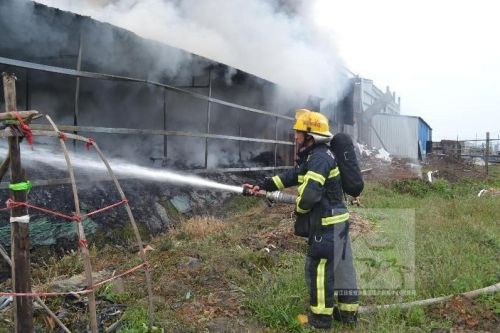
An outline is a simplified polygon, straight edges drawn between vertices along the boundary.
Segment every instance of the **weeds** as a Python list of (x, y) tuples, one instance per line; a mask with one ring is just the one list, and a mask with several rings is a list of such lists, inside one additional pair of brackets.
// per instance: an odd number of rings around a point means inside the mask
[(229, 213), (233, 213), (231, 214), (244, 212), (256, 206), (262, 202), (262, 199), (257, 198), (253, 197), (248, 197), (239, 195), (235, 195), (227, 201), (224, 208)]
[(127, 309), (124, 315), (122, 328), (118, 331), (121, 333), (149, 333), (148, 326), (148, 320), (147, 309), (140, 307), (142, 308), (135, 308)]
[(304, 262), (301, 256), (296, 254), (288, 259), (292, 264), (293, 268), (289, 269), (280, 270), (270, 273), (269, 277), (263, 278), (257, 283), (252, 285), (249, 299), (247, 303), (248, 307), (253, 311), (258, 320), (273, 328), (285, 328), (291, 332), (303, 332), (302, 328), (296, 319), (299, 314), (304, 313), (307, 294), (303, 272)]
[(172, 231), (172, 235), (180, 239), (201, 239), (211, 235), (217, 234), (225, 229), (225, 226), (223, 222), (213, 217), (194, 217), (180, 224), (180, 226)]

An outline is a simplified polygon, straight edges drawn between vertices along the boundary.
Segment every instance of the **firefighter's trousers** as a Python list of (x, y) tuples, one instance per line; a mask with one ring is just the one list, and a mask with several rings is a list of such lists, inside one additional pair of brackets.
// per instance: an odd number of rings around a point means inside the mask
[(334, 295), (335, 290), (338, 294), (338, 310), (343, 311), (356, 312), (358, 307), (358, 294), (355, 269), (353, 263), (353, 259), (351, 245), (351, 241), (349, 235), (349, 222), (343, 222), (334, 225), (323, 231), (323, 230), (310, 238), (305, 267), (305, 274), (307, 287), (310, 295), (310, 308), (312, 313), (320, 315), (332, 315), (335, 306)]

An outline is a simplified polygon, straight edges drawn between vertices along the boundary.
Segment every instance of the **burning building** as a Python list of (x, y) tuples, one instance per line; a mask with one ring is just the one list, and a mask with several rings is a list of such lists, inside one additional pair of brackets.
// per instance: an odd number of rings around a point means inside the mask
[(293, 111), (299, 106), (321, 111), (331, 118), (335, 130), (350, 133), (356, 141), (376, 146), (381, 144), (373, 139), (373, 116), (379, 113), (400, 114), (400, 100), (388, 89), (384, 92), (376, 87), (371, 80), (359, 78), (346, 69), (340, 75), (349, 83), (344, 97), (337, 102), (328, 104), (320, 98), (305, 93), (289, 92), (274, 83), (218, 62), (154, 41), (140, 37), (129, 31), (86, 17), (28, 1), (5, 0), (0, 5), (0, 28), (3, 34), (0, 44), (0, 71), (14, 72), (18, 78), (18, 103), (24, 109), (36, 109), (52, 117), (62, 129), (93, 137), (99, 142), (108, 156), (122, 158), (144, 165), (166, 166), (171, 168), (244, 170), (262, 167), (288, 167), (293, 165), (293, 148), (290, 129), (293, 121)]
[[(17, 102), (19, 110), (36, 110), (48, 115), (57, 123), (60, 130), (94, 138), (108, 157), (121, 159), (144, 166), (186, 170), (233, 171), (289, 168), (293, 165), (294, 149), (291, 129), (296, 106), (320, 110), (320, 98), (303, 93), (289, 93), (277, 84), (226, 65), (164, 44), (143, 38), (129, 31), (86, 17), (28, 1), (5, 0), (0, 2), (0, 72), (14, 73), (17, 77)], [(206, 192), (199, 196), (192, 190), (129, 181), (123, 184), (136, 214), (150, 233), (158, 233), (168, 228), (173, 222), (165, 213), (169, 205), (182, 212), (184, 206), (212, 207), (226, 196)], [(35, 187), (30, 193), (30, 202), (62, 211), (71, 211), (70, 192), (65, 172), (51, 169), (55, 165), (47, 164), (28, 174)], [(32, 231), (33, 245), (47, 245), (65, 248), (73, 246), (67, 240), (71, 235), (56, 218), (34, 217), (33, 228), (43, 228)], [(82, 201), (89, 207), (103, 207), (102, 199), (115, 200), (108, 185), (102, 179), (79, 168), (85, 179), (79, 185)], [(98, 227), (105, 230), (105, 238), (112, 238), (112, 229), (121, 227), (122, 213), (111, 214), (89, 221), (89, 234)], [(34, 137), (35, 152), (43, 160), (45, 149), (59, 149), (52, 138)], [(10, 230), (8, 223), (0, 225), (0, 243), (8, 246)], [(50, 129), (49, 125), (37, 120), (30, 125), (33, 129)], [(86, 153), (79, 142), (69, 146), (78, 154)], [(2, 94), (0, 98), (0, 111), (5, 109)], [(7, 189), (9, 183), (3, 182), (0, 188)]]
[(0, 44), (0, 71), (14, 72), (18, 78), (18, 102), (21, 108), (38, 110), (49, 115), (65, 130), (72, 131), (95, 138), (109, 156), (123, 158), (145, 165), (157, 164), (162, 166), (197, 169), (244, 168), (264, 166), (273, 167), (290, 166), (293, 162), (293, 148), (290, 129), (293, 119), (293, 110), (298, 106), (319, 109), (319, 97), (283, 94), (277, 85), (253, 75), (167, 45), (142, 38), (128, 31), (82, 16), (26, 1), (3, 1), (0, 5), (0, 29), (3, 35)]

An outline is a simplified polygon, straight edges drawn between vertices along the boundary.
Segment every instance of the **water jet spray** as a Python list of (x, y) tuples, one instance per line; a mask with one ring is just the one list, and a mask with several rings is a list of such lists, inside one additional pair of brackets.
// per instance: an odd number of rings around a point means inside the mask
[[(196, 176), (163, 169), (157, 169), (140, 166), (123, 160), (109, 160), (113, 170), (117, 175), (169, 183), (186, 185), (194, 187), (205, 188), (230, 192), (246, 195), (250, 195), (248, 189), (240, 186), (225, 184)], [(38, 147), (34, 150), (26, 150), (22, 157), (25, 164), (42, 163), (63, 170), (67, 167), (64, 159), (60, 154), (52, 152), (48, 149)], [(84, 170), (91, 173), (98, 172), (106, 172), (106, 166), (101, 162), (93, 158), (72, 154), (71, 159), (73, 167)], [(278, 191), (274, 192), (259, 191), (255, 196), (264, 198), (271, 202), (287, 203), (291, 204), (295, 203), (296, 196), (284, 193)], [(6, 154), (6, 147), (0, 150), (0, 155)]]

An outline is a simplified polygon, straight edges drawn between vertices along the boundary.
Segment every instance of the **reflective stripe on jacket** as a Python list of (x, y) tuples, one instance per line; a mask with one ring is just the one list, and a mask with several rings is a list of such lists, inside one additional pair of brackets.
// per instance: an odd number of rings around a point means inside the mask
[[(270, 190), (281, 190), (286, 187), (298, 185), (298, 194), (295, 209), (298, 214), (309, 214), (312, 216), (321, 218), (320, 224), (325, 227), (338, 223), (344, 222), (349, 219), (349, 215), (344, 203), (339, 170), (335, 161), (334, 155), (326, 144), (319, 144), (311, 147), (303, 152), (300, 157), (299, 165), (293, 169), (288, 170), (271, 178), (273, 183)], [(312, 221), (316, 223), (320, 221)]]

